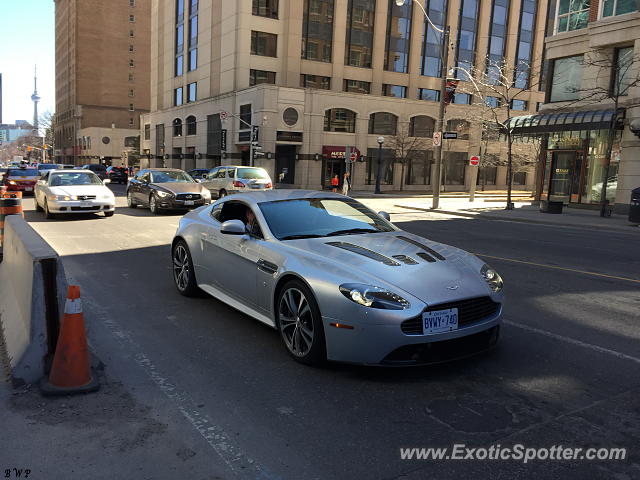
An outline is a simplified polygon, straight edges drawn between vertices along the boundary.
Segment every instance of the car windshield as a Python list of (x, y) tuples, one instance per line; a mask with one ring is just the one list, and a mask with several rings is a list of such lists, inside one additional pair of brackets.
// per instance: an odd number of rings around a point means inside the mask
[(39, 174), (38, 169), (29, 168), (27, 169), (11, 169), (7, 172), (7, 176), (38, 176)]
[(357, 201), (346, 198), (303, 198), (305, 199), (286, 200), (260, 203), (259, 207), (263, 214), (270, 229), (276, 238), (282, 240), (368, 233), (388, 232), (396, 230), (391, 224)]
[(68, 173), (51, 173), (49, 182), (50, 186), (61, 186), (84, 185), (102, 185), (102, 181), (92, 172), (70, 172)]
[(151, 171), (151, 183), (193, 183), (194, 181), (189, 175), (184, 172), (180, 171)]
[(264, 169), (260, 168), (237, 168), (237, 178), (252, 180), (253, 179), (267, 179), (269, 178), (267, 173)]

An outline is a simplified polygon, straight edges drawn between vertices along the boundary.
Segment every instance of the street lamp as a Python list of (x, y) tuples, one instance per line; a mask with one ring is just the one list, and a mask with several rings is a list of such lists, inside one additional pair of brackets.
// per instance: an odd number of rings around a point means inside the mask
[(383, 136), (380, 136), (376, 139), (379, 145), (378, 156), (377, 168), (376, 179), (375, 189), (374, 194), (380, 194), (381, 192), (380, 188), (381, 174), (382, 152), (382, 148), (385, 140)]
[[(447, 74), (450, 28), (447, 24), (443, 29), (434, 25), (425, 9), (418, 0), (394, 0), (397, 6), (402, 7), (408, 2), (412, 1), (418, 5), (423, 13), (429, 24), (434, 30), (440, 34), (442, 39), (440, 56), (441, 62), (441, 80), (439, 102), (439, 110), (438, 121), (436, 127), (436, 132), (442, 132), (444, 129), (444, 120), (446, 101), (446, 96)], [(435, 147), (435, 155), (434, 171), (435, 183), (434, 187), (432, 209), (439, 209), (439, 203), (441, 184), (442, 144), (442, 138), (439, 145)], [(447, 19), (447, 8), (445, 11), (445, 23)]]

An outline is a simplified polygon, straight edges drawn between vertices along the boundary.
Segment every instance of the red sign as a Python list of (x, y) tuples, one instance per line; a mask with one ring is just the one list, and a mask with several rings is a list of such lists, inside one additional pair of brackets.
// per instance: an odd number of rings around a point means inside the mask
[[(346, 146), (323, 146), (322, 153), (323, 157), (329, 159), (339, 159), (344, 160), (345, 156)], [(360, 151), (354, 146), (350, 147), (351, 151), (350, 159), (356, 162), (360, 155)]]
[(469, 160), (469, 165), (472, 166), (478, 166), (480, 161), (480, 157), (478, 156), (471, 156)]

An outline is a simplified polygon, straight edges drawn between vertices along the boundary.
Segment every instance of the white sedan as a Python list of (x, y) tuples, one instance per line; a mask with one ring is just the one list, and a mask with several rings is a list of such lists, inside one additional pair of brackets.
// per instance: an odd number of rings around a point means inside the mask
[(106, 218), (112, 216), (115, 211), (115, 197), (112, 191), (104, 185), (110, 182), (109, 179), (102, 180), (95, 174), (89, 170), (48, 170), (36, 184), (34, 192), (36, 206), (36, 210), (45, 212), (46, 218), (52, 218), (55, 214), (72, 213), (96, 213), (103, 212)]

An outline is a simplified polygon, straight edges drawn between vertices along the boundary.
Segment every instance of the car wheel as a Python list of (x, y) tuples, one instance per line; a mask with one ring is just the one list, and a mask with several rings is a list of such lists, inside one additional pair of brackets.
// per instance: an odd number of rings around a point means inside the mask
[(48, 204), (47, 200), (45, 198), (44, 202), (43, 211), (44, 209), (45, 218), (50, 219), (54, 218), (54, 214), (49, 211)]
[(226, 196), (227, 196), (227, 192), (224, 190), (220, 190), (219, 193), (218, 198), (222, 198)]
[(173, 276), (175, 285), (180, 294), (189, 297), (198, 296), (201, 290), (198, 288), (192, 260), (188, 246), (184, 240), (179, 240), (174, 246), (172, 252)]
[(104, 214), (105, 217), (112, 217), (114, 215), (115, 211), (105, 211)]
[(320, 311), (314, 296), (307, 286), (298, 280), (293, 280), (286, 283), (281, 289), (277, 298), (276, 308), (277, 326), (288, 353), (299, 362), (311, 365), (323, 364), (326, 360), (326, 347), (325, 338)]
[(149, 207), (152, 214), (156, 214), (156, 215), (160, 213), (160, 209), (158, 206), (157, 200), (155, 195), (151, 193), (149, 200)]
[(134, 200), (131, 191), (127, 191), (127, 206), (130, 208), (137, 208), (138, 205), (137, 204)]

